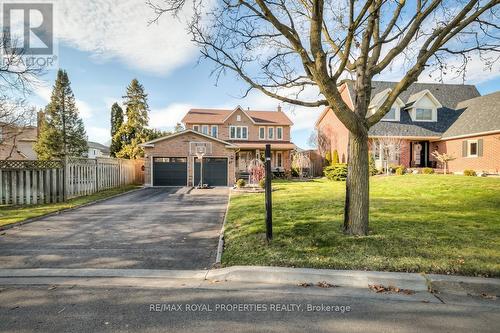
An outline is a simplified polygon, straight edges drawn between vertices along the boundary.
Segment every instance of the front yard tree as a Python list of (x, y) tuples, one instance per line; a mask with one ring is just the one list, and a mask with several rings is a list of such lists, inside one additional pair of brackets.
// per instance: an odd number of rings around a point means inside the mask
[(111, 137), (112, 139), (110, 147), (110, 154), (112, 157), (116, 157), (116, 153), (120, 151), (122, 146), (122, 142), (121, 138), (116, 135), (123, 124), (124, 120), (124, 114), (123, 110), (116, 101), (111, 108)]
[(38, 140), (34, 147), (39, 159), (45, 160), (55, 158), (63, 158), (66, 156), (74, 156), (79, 157), (84, 156), (88, 153), (87, 138), (83, 122), (79, 115), (75, 100), (66, 71), (59, 69), (49, 104), (46, 106)]
[[(368, 130), (383, 118), (399, 95), (411, 85), (428, 66), (436, 65), (441, 72), (455, 70), (462, 75), (472, 55), (489, 65), (497, 58), (491, 54), (499, 51), (498, 0), (479, 1), (423, 0), (409, 1), (369, 0), (361, 1), (351, 0), (335, 1), (313, 0), (223, 0), (207, 7), (202, 1), (172, 0), (148, 0), (158, 17), (165, 13), (177, 14), (185, 6), (193, 6), (195, 13), (189, 27), (193, 40), (200, 46), (202, 55), (216, 63), (216, 75), (228, 71), (235, 73), (248, 84), (249, 90), (254, 89), (283, 102), (309, 107), (328, 106), (350, 132), (348, 178), (346, 184), (347, 200), (345, 232), (362, 236), (368, 234), (369, 191)], [(382, 105), (374, 114), (367, 114), (371, 98), (371, 81), (392, 68), (405, 70)], [(353, 109), (342, 98), (337, 86), (347, 77), (354, 78)]]
[(124, 104), (126, 107), (126, 122), (122, 124), (119, 130), (114, 137), (122, 140), (122, 146), (120, 151), (116, 153), (117, 157), (132, 159), (138, 158), (144, 156), (144, 151), (139, 145), (144, 142), (148, 141), (147, 127), (149, 119), (148, 115), (149, 109), (147, 101), (147, 95), (144, 90), (144, 87), (139, 83), (137, 79), (133, 79), (127, 88), (126, 94), (124, 97)]

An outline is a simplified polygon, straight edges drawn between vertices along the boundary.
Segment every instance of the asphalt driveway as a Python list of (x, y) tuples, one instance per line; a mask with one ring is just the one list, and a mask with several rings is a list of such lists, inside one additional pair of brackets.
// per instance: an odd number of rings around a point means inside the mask
[(215, 261), (218, 236), (227, 204), (229, 190), (225, 188), (218, 188), (206, 190), (194, 190), (189, 193), (183, 188), (147, 188), (92, 205), (44, 218), (38, 221), (0, 232), (0, 268), (108, 268), (179, 269), (201, 269), (210, 267)]

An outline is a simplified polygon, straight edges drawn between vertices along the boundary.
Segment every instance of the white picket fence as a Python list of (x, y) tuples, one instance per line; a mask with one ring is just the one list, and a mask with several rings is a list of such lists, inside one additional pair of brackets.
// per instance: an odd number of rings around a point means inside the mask
[(137, 161), (131, 160), (107, 158), (88, 159), (82, 158), (71, 158), (64, 161), (0, 161), (0, 204), (28, 205), (32, 204), (61, 202), (67, 199), (91, 194), (103, 190), (135, 183), (138, 183), (136, 168)]

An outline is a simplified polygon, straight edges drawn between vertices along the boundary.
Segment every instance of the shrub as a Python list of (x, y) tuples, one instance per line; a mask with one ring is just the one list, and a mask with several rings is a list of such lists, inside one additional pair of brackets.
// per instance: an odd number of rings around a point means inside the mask
[(341, 163), (325, 167), (323, 171), (325, 176), (329, 179), (331, 180), (338, 181), (345, 181), (347, 177), (347, 164)]
[(422, 173), (425, 174), (432, 174), (434, 173), (434, 169), (429, 167), (426, 167), (422, 169)]
[(396, 175), (404, 175), (406, 173), (406, 169), (403, 165), (399, 165), (401, 166), (398, 166), (395, 170)]
[(336, 164), (340, 163), (338, 151), (336, 150), (334, 150), (333, 153), (332, 160), (331, 164)]
[(378, 170), (376, 168), (375, 164), (375, 160), (373, 158), (372, 154), (369, 153), (369, 171), (371, 176), (378, 174)]
[(477, 175), (475, 171), (473, 170), (467, 169), (463, 171), (464, 176), (475, 176)]
[(245, 180), (243, 179), (238, 179), (236, 183), (236, 186), (239, 188), (241, 188), (245, 186), (246, 184)]
[(326, 151), (325, 157), (326, 163), (327, 165), (331, 165), (332, 163), (332, 159), (330, 151), (328, 151), (327, 153)]
[(259, 182), (259, 186), (263, 189), (265, 189), (265, 178), (262, 178)]

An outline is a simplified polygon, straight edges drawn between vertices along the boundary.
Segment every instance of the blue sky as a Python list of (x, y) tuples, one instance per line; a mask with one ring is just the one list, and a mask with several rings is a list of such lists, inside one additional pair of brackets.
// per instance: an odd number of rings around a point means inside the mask
[[(222, 78), (215, 87), (215, 78), (209, 76), (214, 64), (206, 61), (197, 64), (198, 52), (195, 46), (190, 43), (183, 23), (165, 16), (158, 25), (147, 25), (151, 12), (143, 3), (132, 0), (123, 0), (118, 4), (109, 0), (97, 1), (62, 1), (58, 4), (54, 30), (59, 44), (58, 51), (59, 67), (67, 70), (90, 141), (109, 142), (109, 116), (111, 103), (121, 102), (127, 85), (133, 78), (137, 78), (144, 86), (149, 96), (150, 114), (150, 127), (171, 129), (191, 107), (216, 107), (233, 108), (238, 105), (259, 110), (275, 110), (279, 103), (257, 92), (252, 93), (245, 99), (239, 98), (246, 86), (232, 74)], [(296, 107), (284, 104), (283, 108), (294, 122), (292, 141), (302, 148), (308, 147), (308, 138), (313, 130), (314, 122), (321, 110)], [(498, 90), (500, 86), (500, 76), (497, 66), (492, 72), (483, 70), (481, 64), (473, 64), (466, 83), (476, 84), (482, 95)], [(37, 88), (32, 99), (36, 105), (43, 106), (47, 103), (55, 76), (55, 71), (49, 71), (43, 78), (45, 83)], [(380, 79), (396, 79), (398, 75), (397, 71), (384, 75)]]

